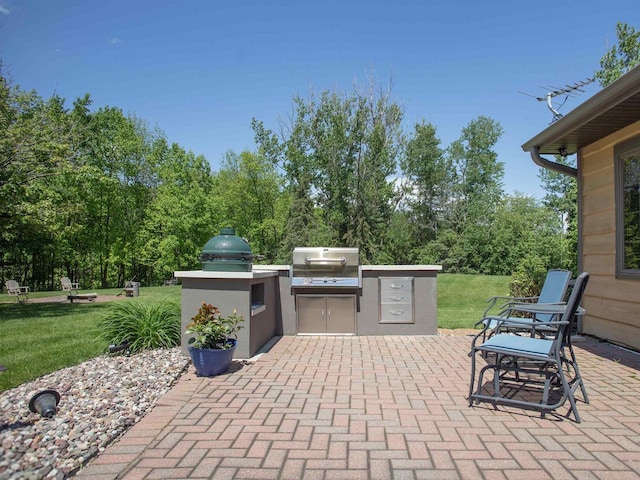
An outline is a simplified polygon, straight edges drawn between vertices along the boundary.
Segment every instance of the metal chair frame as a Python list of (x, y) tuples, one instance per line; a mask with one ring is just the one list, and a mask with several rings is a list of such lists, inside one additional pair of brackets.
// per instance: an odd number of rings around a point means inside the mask
[[(490, 337), (500, 329), (510, 329), (515, 330), (523, 328), (522, 322), (546, 322), (557, 319), (552, 315), (539, 313), (533, 314), (531, 319), (516, 317), (513, 323), (506, 320), (513, 318), (512, 314), (524, 311), (519, 307), (535, 304), (555, 305), (563, 303), (569, 285), (571, 281), (571, 272), (563, 269), (552, 269), (548, 272), (539, 296), (527, 297), (516, 297), (494, 296), (487, 300), (488, 305), (483, 314), (483, 318), (476, 323), (476, 327), (482, 324), (483, 328), (477, 336), (482, 336), (483, 341)], [(490, 311), (495, 308), (499, 300), (506, 301), (498, 307), (499, 311), (497, 315), (489, 315)], [(528, 329), (525, 324), (524, 329)]]
[[(566, 305), (541, 305), (531, 304), (527, 311), (531, 313), (558, 315), (561, 319), (543, 322), (547, 334), (545, 338), (500, 333), (493, 336), (477, 347), (478, 336), (473, 340), (470, 355), (472, 359), (471, 378), (469, 392), (469, 406), (481, 402), (487, 402), (540, 410), (542, 415), (561, 407), (568, 399), (576, 421), (581, 422), (574, 394), (580, 387), (585, 403), (589, 403), (586, 390), (571, 343), (572, 327), (585, 289), (590, 275), (586, 272), (577, 277), (574, 288)], [(510, 387), (524, 388), (535, 387), (538, 394), (542, 396), (540, 401), (521, 400), (515, 397)], [(486, 372), (493, 372), (493, 394), (483, 392), (483, 379)], [(487, 359), (488, 364), (481, 369), (478, 376), (478, 388), (474, 391), (476, 375), (476, 363), (478, 354)], [(531, 328), (531, 321), (521, 322), (522, 328)], [(560, 397), (554, 401), (551, 396), (555, 389)], [(517, 324), (518, 319), (508, 318), (507, 322)], [(508, 390), (508, 394), (503, 396), (502, 392)], [(551, 329), (556, 329), (551, 336)]]

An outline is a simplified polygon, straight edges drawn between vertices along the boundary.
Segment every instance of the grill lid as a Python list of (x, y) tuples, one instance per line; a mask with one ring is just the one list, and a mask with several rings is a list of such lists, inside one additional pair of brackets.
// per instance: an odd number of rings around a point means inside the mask
[(359, 252), (358, 248), (326, 247), (296, 247), (293, 252), (293, 260), (290, 274), (293, 287), (357, 287), (361, 286), (359, 263)]
[(243, 239), (235, 235), (235, 230), (230, 227), (225, 227), (220, 230), (220, 234), (210, 239), (204, 246), (200, 259), (203, 264), (203, 270), (208, 271), (251, 271), (254, 256), (248, 243)]

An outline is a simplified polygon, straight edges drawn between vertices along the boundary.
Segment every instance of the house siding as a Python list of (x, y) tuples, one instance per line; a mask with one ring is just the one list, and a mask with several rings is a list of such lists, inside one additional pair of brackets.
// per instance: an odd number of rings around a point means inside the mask
[(587, 312), (582, 322), (582, 329), (584, 333), (640, 349), (640, 280), (616, 278), (615, 270), (616, 260), (616, 222), (614, 168), (614, 146), (640, 134), (640, 121), (630, 126), (581, 149), (579, 154), (580, 208), (580, 219), (582, 223), (581, 254), (581, 269), (591, 273), (590, 283), (585, 293), (583, 304)]

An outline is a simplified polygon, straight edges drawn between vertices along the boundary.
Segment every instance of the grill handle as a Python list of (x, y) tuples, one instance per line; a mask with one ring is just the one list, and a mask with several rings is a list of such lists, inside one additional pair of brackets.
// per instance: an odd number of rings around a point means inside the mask
[(347, 261), (345, 257), (334, 259), (329, 258), (325, 259), (316, 259), (308, 257), (305, 257), (305, 264), (309, 265), (313, 263), (315, 264), (324, 265), (339, 263), (339, 264), (344, 265), (348, 262)]

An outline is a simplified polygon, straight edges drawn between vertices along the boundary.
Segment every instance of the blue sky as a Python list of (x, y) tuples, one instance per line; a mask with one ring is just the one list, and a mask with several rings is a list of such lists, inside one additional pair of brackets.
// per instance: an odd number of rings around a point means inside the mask
[[(293, 96), (331, 89), (350, 91), (354, 82), (363, 85), (372, 69), (381, 85), (393, 80), (392, 100), (404, 105), (406, 130), (423, 119), (436, 125), (443, 147), (458, 138), (463, 127), (482, 114), (501, 123), (505, 133), (495, 148), (505, 166), (504, 190), (542, 197), (537, 168), (520, 146), (548, 125), (552, 116), (544, 104), (518, 92), (541, 96), (547, 92), (539, 86), (563, 86), (591, 77), (607, 47), (616, 42), (615, 25), (618, 20), (640, 29), (639, 0), (563, 0), (526, 2), (502, 0), (432, 2), (428, 1), (321, 1), (112, 0), (106, 1), (0, 0), (0, 57), (5, 75), (23, 89), (34, 89), (45, 98), (55, 93), (67, 99), (69, 108), (74, 99), (90, 92), (95, 109), (109, 104), (163, 129), (169, 140), (206, 157), (217, 170), (225, 151), (255, 150), (250, 122), (253, 116), (277, 131), (279, 121), (287, 119)], [(560, 111), (565, 114), (600, 89), (593, 83), (577, 98), (570, 98)]]

